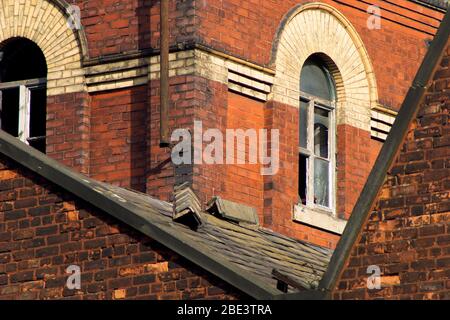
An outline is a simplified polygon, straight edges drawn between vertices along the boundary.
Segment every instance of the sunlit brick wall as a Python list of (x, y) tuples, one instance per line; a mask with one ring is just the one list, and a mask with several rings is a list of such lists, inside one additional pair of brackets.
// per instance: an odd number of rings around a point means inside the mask
[[(388, 174), (387, 179), (379, 195), (374, 209), (365, 225), (357, 243), (353, 247), (351, 256), (338, 283), (334, 296), (338, 299), (365, 299), (381, 297), (392, 299), (450, 299), (450, 204), (449, 199), (450, 179), (450, 132), (449, 119), (450, 97), (448, 91), (450, 87), (450, 45), (447, 49), (416, 118), (409, 127), (408, 134), (396, 159)], [(381, 271), (381, 290), (367, 290), (367, 268), (372, 265), (378, 266)]]

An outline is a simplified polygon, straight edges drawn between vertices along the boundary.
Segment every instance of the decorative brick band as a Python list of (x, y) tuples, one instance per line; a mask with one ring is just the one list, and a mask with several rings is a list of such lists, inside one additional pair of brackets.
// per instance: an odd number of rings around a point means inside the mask
[(228, 72), (228, 86), (231, 91), (233, 91), (265, 101), (267, 101), (268, 94), (271, 92), (271, 84), (263, 82), (259, 80), (252, 78), (245, 74), (238, 73), (229, 69)]
[(372, 138), (383, 141), (384, 142), (391, 130), (393, 124), (397, 115), (397, 112), (391, 111), (381, 107), (377, 107), (371, 111), (371, 134)]
[(228, 70), (228, 86), (230, 90), (264, 101), (267, 101), (272, 90), (273, 81), (273, 74), (266, 73), (230, 60), (226, 60), (226, 66)]
[(23, 37), (33, 41), (40, 47), (47, 61), (48, 73), (47, 94), (51, 96), (76, 92), (80, 92), (85, 90), (84, 78), (84, 72), (82, 68), (82, 55), (78, 32), (69, 28), (67, 12), (63, 12), (61, 8), (54, 1), (46, 0), (23, 1), (11, 0), (2, 0), (0, 3), (0, 43), (14, 37)]
[[(195, 61), (194, 54), (194, 50), (188, 50), (172, 53), (170, 53), (169, 58), (169, 77), (187, 75), (191, 75), (195, 73), (195, 66), (194, 68)], [(160, 77), (160, 56), (154, 56), (149, 59), (149, 80), (158, 80)]]
[(85, 69), (86, 75), (86, 82), (89, 93), (95, 92), (131, 87), (148, 83), (149, 73), (149, 58), (138, 58), (129, 60), (92, 66)]
[[(170, 76), (177, 76), (190, 74), (200, 76), (213, 81), (228, 85), (229, 89), (232, 91), (256, 98), (263, 101), (267, 101), (270, 93), (273, 82), (273, 74), (259, 70), (232, 60), (225, 55), (220, 55), (200, 49), (193, 49), (193, 50), (171, 53), (169, 58), (170, 62), (170, 67), (169, 72)], [(150, 59), (149, 67), (150, 71), (150, 80), (155, 80), (159, 79), (159, 73), (160, 69), (158, 56), (155, 56)]]
[(338, 101), (337, 120), (338, 124), (347, 124), (359, 128), (370, 131), (371, 108), (375, 107), (378, 99), (375, 76), (368, 54), (361, 39), (352, 25), (339, 11), (329, 5), (321, 3), (311, 3), (297, 7), (291, 11), (284, 20), (274, 44), (272, 63), (274, 64), (276, 72), (273, 91), (273, 100), (298, 107), (301, 70), (305, 61), (313, 54), (319, 53), (325, 57), (336, 82), (338, 94)]

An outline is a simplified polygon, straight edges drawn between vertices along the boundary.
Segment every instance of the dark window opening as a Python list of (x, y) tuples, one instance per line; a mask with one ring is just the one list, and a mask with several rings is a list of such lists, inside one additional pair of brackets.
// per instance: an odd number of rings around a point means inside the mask
[(1, 129), (42, 152), (45, 152), (46, 142), (46, 87), (47, 67), (44, 55), (38, 46), (33, 42), (27, 39), (21, 38), (12, 38), (0, 44), (0, 125)]
[(308, 115), (309, 101), (302, 99), (301, 98), (300, 105), (300, 115), (299, 124), (300, 122), (299, 135), (300, 147), (306, 149), (307, 149), (307, 139), (308, 139), (307, 135), (308, 119)]
[(28, 138), (29, 144), (40, 151), (45, 152), (45, 146), (46, 142), (45, 138), (46, 134), (46, 87), (30, 89), (31, 96), (30, 121), (30, 138)]
[(307, 203), (307, 166), (308, 168), (307, 161), (308, 163), (307, 157), (301, 154), (299, 156), (299, 194), (300, 202), (304, 205), (308, 204)]
[(11, 89), (0, 90), (1, 124), (1, 129), (5, 131), (14, 137), (18, 137), (19, 110), (19, 88), (11, 88)]

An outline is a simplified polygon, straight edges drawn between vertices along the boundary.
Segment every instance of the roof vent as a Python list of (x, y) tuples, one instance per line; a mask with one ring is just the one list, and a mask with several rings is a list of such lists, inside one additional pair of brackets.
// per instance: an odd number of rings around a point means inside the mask
[(222, 199), (219, 197), (215, 197), (208, 202), (206, 211), (212, 215), (217, 216), (223, 219), (228, 220), (239, 223), (245, 223), (255, 225), (259, 225), (258, 215), (256, 209), (251, 207), (240, 204), (230, 201)]
[(186, 225), (192, 229), (197, 230), (201, 226), (202, 222), (202, 210), (200, 201), (190, 187), (188, 183), (183, 183), (183, 184), (174, 188), (174, 204), (173, 221)]

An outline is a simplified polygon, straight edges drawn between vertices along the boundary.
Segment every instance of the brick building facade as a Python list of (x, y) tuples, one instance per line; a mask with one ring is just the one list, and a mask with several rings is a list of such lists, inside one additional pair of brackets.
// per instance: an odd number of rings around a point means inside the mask
[[(445, 14), (447, 1), (376, 1), (373, 7), (359, 1), (256, 1), (170, 1), (170, 131), (180, 128), (194, 130), (194, 121), (201, 121), (204, 129), (279, 129), (279, 171), (274, 175), (261, 176), (261, 164), (192, 164), (176, 167), (172, 164), (170, 149), (159, 147), (160, 103), (159, 27), (160, 2), (151, 0), (78, 1), (44, 0), (18, 2), (7, 0), (0, 5), (0, 49), (7, 59), (0, 60), (0, 71), (13, 59), (11, 45), (27, 39), (33, 42), (45, 57), (46, 75), (33, 76), (38, 82), (18, 84), (17, 98), (20, 114), (22, 91), (30, 93), (28, 101), (33, 109), (35, 85), (46, 88), (45, 153), (51, 158), (94, 180), (141, 192), (164, 201), (173, 201), (174, 187), (187, 181), (204, 206), (214, 195), (256, 209), (260, 226), (297, 240), (328, 250), (336, 247), (414, 77)], [(172, 299), (265, 297), (279, 294), (263, 288), (261, 295), (253, 295), (248, 287), (241, 288), (210, 266), (189, 262), (190, 258), (121, 221), (109, 218), (107, 208), (100, 208), (48, 178), (41, 179), (38, 172), (3, 156), (1, 177), (0, 249), (0, 298), (88, 298), (98, 299), (147, 298)], [(350, 264), (363, 270), (375, 254), (395, 252), (407, 239), (373, 239), (374, 230), (385, 231), (396, 226), (390, 216), (401, 217), (421, 206), (411, 195), (431, 186), (405, 187), (388, 186), (369, 235)], [(433, 117), (425, 114), (415, 130), (426, 142), (410, 142), (410, 151), (401, 156), (403, 171), (395, 176), (409, 181), (417, 178), (419, 170), (428, 169), (427, 177), (444, 174), (447, 147), (444, 128), (428, 129), (435, 121), (445, 121), (445, 110), (443, 106)], [(328, 114), (327, 155), (317, 159), (327, 163), (327, 204), (318, 206), (316, 178), (311, 172), (317, 169), (313, 160), (316, 145), (314, 132), (309, 132), (314, 145), (302, 146), (301, 102), (306, 100)], [(443, 278), (446, 271), (437, 267), (445, 253), (446, 225), (423, 227), (425, 231), (415, 229), (423, 219), (405, 217), (405, 227), (416, 230), (418, 243), (423, 232), (428, 232), (440, 247), (418, 252), (411, 249), (410, 262), (424, 255)], [(318, 64), (332, 83), (333, 96), (327, 109), (304, 91), (308, 78), (301, 76), (309, 63)], [(410, 294), (402, 277), (425, 277), (420, 285), (442, 285), (433, 298), (446, 298), (448, 286), (433, 275), (405, 271), (383, 271), (396, 283), (400, 280), (402, 289), (389, 288), (377, 294), (392, 298)], [(359, 287), (365, 274), (347, 267), (336, 298), (372, 297)], [(79, 263), (85, 271), (82, 290), (76, 293), (63, 289), (66, 277), (64, 266)], [(442, 181), (441, 190), (428, 194), (427, 206), (433, 206), (445, 216), (446, 184)], [(27, 135), (21, 136), (21, 116), (16, 136), (31, 145), (34, 140), (32, 125)], [(0, 91), (13, 90), (1, 85), (29, 79), (10, 79), (0, 72)], [(445, 97), (445, 58), (443, 78), (433, 87)], [(439, 147), (426, 139), (427, 135), (434, 137), (445, 151), (425, 150)], [(438, 153), (436, 161), (428, 163), (426, 154)], [(275, 143), (272, 139), (268, 152), (275, 152)], [(309, 159), (302, 168), (302, 156)], [(389, 197), (402, 202), (391, 204)]]
[[(1, 41), (19, 37), (30, 39), (42, 50), (48, 66), (47, 89), (46, 154), (96, 179), (131, 188), (168, 200), (176, 180), (189, 180), (204, 202), (214, 195), (256, 207), (263, 225), (287, 235), (332, 248), (337, 242), (408, 87), (443, 15), (443, 9), (411, 1), (402, 1), (398, 4), (379, 3), (382, 12), (381, 29), (369, 30), (367, 21), (371, 16), (366, 5), (356, 1), (309, 3), (290, 1), (253, 6), (252, 2), (210, 1), (206, 3), (190, 1), (170, 1), (170, 97), (170, 130), (193, 127), (194, 120), (202, 121), (204, 130), (211, 128), (263, 128), (280, 130), (280, 169), (275, 176), (260, 176), (258, 166), (191, 165), (183, 169), (181, 178), (177, 178), (170, 160), (170, 150), (159, 148), (159, 2), (155, 1), (74, 1), (81, 11), (81, 29), (69, 29), (66, 23), (75, 21), (76, 15), (66, 2), (40, 0), (34, 4), (3, 1), (2, 11), (5, 24), (13, 27), (2, 29)], [(318, 220), (312, 211), (299, 207), (298, 124), (299, 77), (303, 62), (314, 53), (322, 53), (336, 85), (337, 96), (335, 137), (336, 152), (330, 208)], [(247, 109), (247, 123), (240, 123), (236, 117), (236, 108)]]

